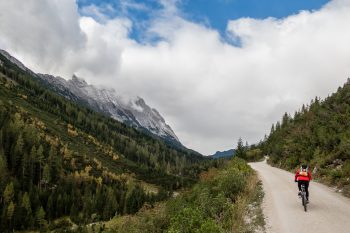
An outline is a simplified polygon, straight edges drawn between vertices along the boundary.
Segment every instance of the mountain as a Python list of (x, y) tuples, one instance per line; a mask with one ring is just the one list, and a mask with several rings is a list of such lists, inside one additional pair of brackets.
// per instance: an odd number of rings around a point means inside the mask
[(269, 155), (269, 164), (293, 171), (303, 163), (309, 164), (313, 172), (315, 178), (327, 184), (334, 186), (338, 186), (345, 194), (350, 196), (350, 94), (350, 82), (348, 81), (334, 93), (323, 100), (317, 97), (311, 101), (309, 105), (303, 105), (300, 110), (295, 112), (293, 117), (285, 113), (280, 122), (272, 125), (270, 134), (259, 146), (264, 155)]
[(222, 151), (218, 151), (214, 154), (209, 157), (211, 157), (216, 159), (217, 158), (228, 158), (234, 156), (235, 152), (235, 150), (233, 149), (229, 149), (231, 150)]
[[(7, 51), (0, 49), (0, 54), (10, 62), (12, 63), (22, 70), (31, 74), (31, 75), (35, 75), (36, 74), (29, 69), (22, 64), (24, 63), (22, 63), (18, 60), (9, 54)], [(4, 61), (0, 60), (1, 63), (0, 64), (3, 64), (3, 62)]]
[(181, 145), (179, 140), (169, 125), (167, 125), (164, 119), (156, 109), (149, 107), (141, 97), (128, 98), (118, 95), (114, 89), (98, 88), (92, 85), (90, 85), (84, 80), (74, 75), (71, 80), (66, 81), (65, 79), (45, 74), (39, 74), (38, 76), (52, 86), (57, 92), (70, 99), (85, 104), (95, 110), (110, 116), (115, 119), (128, 125), (144, 130), (165, 140), (173, 143), (177, 145)]
[[(69, 230), (73, 224), (85, 224), (109, 219), (113, 217), (136, 213), (146, 202), (152, 205), (158, 201), (164, 200), (172, 195), (173, 190), (191, 186), (198, 180), (199, 174), (211, 165), (211, 161), (198, 153), (182, 147), (174, 147), (163, 141), (94, 110), (67, 98), (52, 90), (49, 85), (36, 75), (16, 61), (0, 53), (0, 208), (0, 232), (10, 232), (19, 230), (48, 231), (60, 226), (67, 226)], [(54, 221), (59, 219), (63, 222)]]
[(102, 113), (128, 125), (142, 130), (162, 139), (176, 146), (182, 146), (179, 140), (174, 132), (157, 110), (148, 106), (144, 100), (140, 97), (131, 98), (119, 95), (114, 89), (99, 88), (88, 84), (85, 80), (73, 75), (72, 79), (68, 80), (68, 81), (60, 77), (56, 77), (46, 74), (36, 74), (26, 67), (19, 61), (4, 50), (0, 50), (1, 54), (21, 69), (41, 79), (50, 86), (51, 89), (63, 96), (80, 104), (86, 105), (94, 110)]

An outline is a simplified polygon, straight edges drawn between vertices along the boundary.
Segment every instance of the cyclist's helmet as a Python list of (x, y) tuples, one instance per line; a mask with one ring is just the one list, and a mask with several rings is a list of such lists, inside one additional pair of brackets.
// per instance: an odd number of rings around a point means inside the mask
[(302, 167), (302, 169), (307, 169), (308, 166), (305, 164), (303, 164)]

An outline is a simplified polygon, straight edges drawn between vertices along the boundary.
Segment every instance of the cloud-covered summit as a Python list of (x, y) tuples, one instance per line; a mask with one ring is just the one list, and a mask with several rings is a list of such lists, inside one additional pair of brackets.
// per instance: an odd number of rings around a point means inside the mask
[(227, 30), (230, 40), (224, 40), (218, 31), (201, 24), (186, 20), (174, 1), (166, 0), (161, 1), (162, 6), (147, 24), (143, 42), (135, 41), (130, 35), (134, 26), (132, 21), (127, 15), (113, 18), (105, 18), (99, 20), (92, 14), (103, 16), (104, 11), (95, 6), (88, 14), (81, 15), (75, 0), (31, 0), (27, 1), (0, 1), (0, 9), (6, 9), (0, 16), (0, 48), (5, 49), (25, 63), (34, 71), (69, 77), (74, 73), (86, 79), (91, 83), (113, 87), (126, 94), (143, 96), (150, 104), (161, 111), (180, 139), (185, 145), (206, 154), (232, 147), (240, 136), (251, 142), (256, 142), (269, 132), (271, 124), (279, 119), (285, 111), (292, 112), (316, 96), (325, 97), (345, 81), (350, 72), (350, 4), (349, 0), (333, 0), (318, 11), (305, 11), (280, 19), (271, 18), (261, 19), (244, 18), (228, 21)]

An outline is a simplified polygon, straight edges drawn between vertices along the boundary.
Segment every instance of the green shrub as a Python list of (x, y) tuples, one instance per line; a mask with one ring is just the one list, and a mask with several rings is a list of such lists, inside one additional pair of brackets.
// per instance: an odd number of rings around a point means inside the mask
[(171, 221), (168, 233), (175, 233), (179, 232), (184, 233), (192, 233), (197, 232), (198, 228), (199, 230), (200, 228), (203, 223), (204, 218), (203, 214), (199, 209), (186, 207), (181, 211), (177, 214), (171, 218)]
[(333, 181), (335, 181), (341, 178), (342, 176), (342, 171), (340, 170), (332, 170), (330, 174)]
[(217, 225), (217, 224), (213, 219), (207, 218), (206, 218), (204, 213), (197, 208), (192, 208), (189, 207), (185, 208), (177, 214), (171, 219), (171, 223), (169, 228), (168, 233), (209, 233), (207, 232), (214, 233), (220, 233), (224, 231)]
[(201, 226), (199, 230), (196, 232), (201, 233), (220, 233), (224, 232), (212, 219), (208, 219), (202, 224), (201, 225)]
[(182, 194), (168, 201), (164, 206), (160, 212), (154, 212), (151, 216), (148, 211), (138, 213), (130, 218), (126, 218), (112, 229), (118, 232), (146, 232), (152, 232), (156, 233), (160, 232), (175, 233), (217, 233), (230, 232), (234, 228), (248, 232), (249, 227), (245, 225), (244, 220), (247, 205), (252, 197), (252, 190), (256, 185), (256, 178), (251, 168), (243, 160), (235, 158), (231, 160), (224, 169), (216, 171), (215, 176), (207, 177), (195, 185), (191, 190), (183, 192)]
[(350, 177), (350, 161), (348, 161), (345, 163), (344, 164), (342, 168), (343, 175), (347, 177)]
[(219, 190), (224, 193), (225, 197), (232, 199), (230, 200), (235, 200), (235, 199), (241, 191), (242, 192), (245, 186), (246, 182), (244, 175), (238, 171), (232, 169), (228, 171), (225, 175), (225, 177), (219, 177), (224, 179), (217, 179), (218, 185)]

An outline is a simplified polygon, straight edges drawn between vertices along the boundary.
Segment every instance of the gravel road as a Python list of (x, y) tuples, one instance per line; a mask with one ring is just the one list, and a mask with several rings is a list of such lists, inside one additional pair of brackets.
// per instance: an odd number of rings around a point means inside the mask
[(308, 211), (304, 212), (301, 202), (297, 195), (297, 185), (294, 181), (294, 174), (288, 172), (268, 165), (264, 162), (259, 162), (255, 163), (250, 163), (250, 166), (257, 171), (262, 181), (265, 194), (263, 205), (263, 209), (266, 219), (268, 233), (332, 233), (350, 233), (350, 199), (344, 197), (327, 186), (311, 181), (309, 190), (310, 194), (310, 203), (308, 206)]

